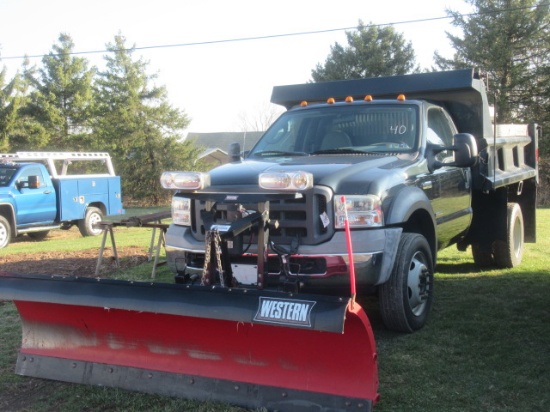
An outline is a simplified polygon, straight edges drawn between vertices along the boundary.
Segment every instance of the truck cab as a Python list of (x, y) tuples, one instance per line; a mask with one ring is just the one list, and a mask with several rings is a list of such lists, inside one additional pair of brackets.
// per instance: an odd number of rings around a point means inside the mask
[[(401, 190), (401, 185), (418, 188), (433, 205), (437, 229), (437, 235), (432, 245), (433, 253), (464, 236), (472, 215), (470, 192), (471, 175), (465, 166), (470, 166), (475, 160), (469, 147), (454, 147), (457, 130), (451, 117), (442, 107), (419, 100), (407, 100), (404, 94), (392, 100), (375, 100), (368, 96), (366, 101), (310, 104), (290, 110), (281, 116), (247, 155), (246, 160), (288, 164), (290, 158), (303, 169), (314, 168), (315, 185), (326, 186), (336, 196), (340, 193), (352, 193), (373, 195), (379, 199), (386, 219), (392, 219), (389, 207), (393, 202), (392, 197)], [(467, 153), (462, 165), (456, 163), (455, 152), (466, 149)], [(331, 174), (331, 167), (342, 169), (339, 175)], [(384, 163), (383, 169), (378, 167), (379, 163)], [(344, 171), (353, 175), (343, 176)], [(353, 169), (347, 169), (353, 163)]]
[(43, 164), (29, 163), (13, 163), (9, 165), (1, 165), (0, 170), (1, 175), (0, 182), (0, 198), (8, 197), (11, 199), (15, 214), (19, 217), (18, 222), (21, 227), (32, 225), (50, 225), (54, 223), (57, 213), (57, 206), (55, 192), (51, 179)]

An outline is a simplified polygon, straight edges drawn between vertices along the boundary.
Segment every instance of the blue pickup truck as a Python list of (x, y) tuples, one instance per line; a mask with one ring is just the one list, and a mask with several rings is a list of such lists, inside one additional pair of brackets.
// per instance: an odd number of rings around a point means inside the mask
[(12, 154), (0, 154), (0, 248), (6, 247), (12, 238), (26, 233), (30, 237), (37, 240), (44, 239), (51, 229), (68, 229), (77, 224), (82, 236), (92, 236), (100, 234), (101, 230), (95, 224), (102, 220), (103, 216), (123, 214), (120, 177), (115, 174), (110, 156), (106, 153), (29, 152), (19, 152)]

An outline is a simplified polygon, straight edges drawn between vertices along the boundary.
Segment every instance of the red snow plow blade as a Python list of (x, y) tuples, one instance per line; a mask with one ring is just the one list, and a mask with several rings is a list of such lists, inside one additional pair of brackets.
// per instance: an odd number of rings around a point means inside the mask
[(14, 300), (22, 319), (22, 345), (17, 359), (16, 374), (79, 383), (118, 387), (133, 390), (201, 400), (215, 400), (254, 408), (259, 407), (281, 411), (370, 411), (378, 398), (378, 378), (374, 337), (367, 317), (361, 307), (350, 298), (345, 298), (233, 288), (225, 288), (35, 275), (19, 275), (0, 272), (0, 299)]

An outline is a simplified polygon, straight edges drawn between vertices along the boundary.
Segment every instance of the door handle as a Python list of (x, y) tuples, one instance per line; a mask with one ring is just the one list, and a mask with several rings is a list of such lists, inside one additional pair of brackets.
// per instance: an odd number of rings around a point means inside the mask
[(42, 193), (47, 194), (49, 194), (53, 192), (50, 190), (46, 190)]

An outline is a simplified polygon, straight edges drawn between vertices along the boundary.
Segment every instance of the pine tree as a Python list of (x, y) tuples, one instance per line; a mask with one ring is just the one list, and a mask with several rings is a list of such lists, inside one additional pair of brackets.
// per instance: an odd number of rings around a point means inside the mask
[(73, 56), (74, 43), (68, 34), (59, 34), (58, 44), (52, 46), (52, 51), (42, 59), (42, 67), (37, 70), (32, 68), (26, 72), (25, 78), (29, 82), (30, 100), (22, 112), (29, 122), (36, 121), (40, 126), (32, 125), (33, 133), (40, 135), (41, 148), (53, 150), (78, 150), (87, 148), (90, 131), (89, 127), (92, 113), (92, 82), (95, 69), (88, 69), (88, 61), (83, 58)]
[(14, 124), (17, 118), (18, 102), (15, 92), (17, 85), (17, 77), (8, 82), (6, 80), (7, 71), (5, 67), (0, 72), (0, 152), (8, 152), (10, 148), (10, 134), (14, 127)]
[(42, 59), (42, 66), (37, 73), (29, 73), (28, 78), (32, 86), (31, 99), (26, 110), (25, 114), (37, 120), (42, 126), (47, 137), (47, 148), (54, 150), (74, 150), (85, 149), (89, 146), (90, 128), (93, 98), (92, 93), (92, 83), (95, 69), (88, 69), (88, 61), (83, 58), (73, 56), (74, 43), (68, 34), (60, 34), (58, 44), (54, 45), (51, 52)]
[(30, 100), (24, 111), (25, 115), (37, 121), (43, 127), (40, 131), (45, 148), (52, 150), (73, 150), (86, 149), (88, 145), (93, 100), (92, 91), (92, 83), (95, 69), (88, 69), (88, 61), (83, 58), (73, 56), (74, 43), (68, 34), (60, 34), (57, 44), (52, 47), (52, 51), (42, 59), (42, 67), (37, 70), (30, 70), (26, 76), (30, 84)]
[(169, 105), (165, 88), (154, 85), (155, 76), (147, 74), (147, 61), (133, 59), (134, 48), (127, 48), (124, 36), (116, 35), (113, 43), (106, 45), (110, 54), (105, 55), (106, 70), (98, 73), (96, 123), (94, 127), (95, 147), (99, 150), (109, 151), (115, 159), (118, 171), (122, 178), (124, 196), (158, 205), (170, 197), (171, 193), (161, 188), (159, 181), (161, 173), (167, 170), (193, 168), (199, 149), (189, 143), (180, 143), (180, 131), (188, 125), (189, 120), (183, 112)]
[(346, 32), (347, 41), (349, 45), (345, 47), (336, 42), (331, 48), (331, 53), (327, 58), (324, 65), (318, 64), (312, 72), (312, 78), (315, 82), (352, 79), (405, 74), (418, 70), (415, 66), (415, 54), (411, 43), (405, 41), (404, 36), (396, 31), (392, 26), (380, 28), (372, 24), (365, 26), (361, 20), (356, 31)]
[(449, 10), (448, 13), (454, 25), (462, 30), (462, 35), (447, 34), (455, 50), (453, 58), (446, 58), (438, 53), (433, 57), (439, 69), (451, 69), (469, 67), (478, 67), (489, 75), (490, 84), (497, 108), (497, 121), (508, 122), (533, 120), (532, 116), (533, 112), (548, 112), (540, 109), (541, 105), (548, 108), (549, 98), (547, 91), (550, 56), (548, 52), (550, 45), (550, 15), (548, 3), (542, 0), (466, 0), (474, 9), (474, 13), (465, 15)]
[[(462, 30), (462, 36), (446, 33), (456, 51), (452, 58), (446, 58), (437, 53), (434, 57), (437, 66), (442, 69), (450, 69), (468, 67), (477, 67), (487, 72), (489, 79), (490, 93), (496, 106), (497, 122), (501, 123), (516, 122), (520, 123), (537, 122), (542, 125), (543, 132), (550, 129), (550, 7), (546, 0), (466, 0), (474, 9), (474, 13), (465, 16), (453, 11), (448, 11), (454, 25)], [(548, 203), (550, 196), (550, 163), (546, 160), (550, 151), (550, 144), (546, 138), (539, 141), (541, 157), (539, 167), (541, 185), (539, 196), (543, 203)]]
[(26, 58), (22, 66), (22, 72), (18, 71), (11, 80), (6, 81), (6, 71), (4, 68), (0, 74), (0, 151), (5, 152), (11, 152), (21, 150), (38, 150), (47, 144), (47, 137), (44, 128), (38, 123), (34, 117), (28, 115), (29, 93), (29, 83), (28, 79), (34, 68), (30, 67)]
[(18, 105), (17, 114), (9, 135), (10, 151), (14, 152), (19, 150), (26, 151), (40, 150), (48, 146), (50, 136), (45, 127), (35, 115), (36, 111), (31, 103), (31, 97), (32, 83), (35, 78), (37, 71), (36, 66), (31, 66), (29, 60), (25, 59), (21, 68), (21, 72), (16, 75), (15, 83), (16, 85), (16, 94), (18, 98)]

